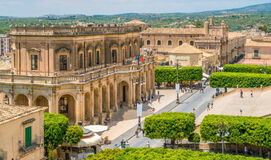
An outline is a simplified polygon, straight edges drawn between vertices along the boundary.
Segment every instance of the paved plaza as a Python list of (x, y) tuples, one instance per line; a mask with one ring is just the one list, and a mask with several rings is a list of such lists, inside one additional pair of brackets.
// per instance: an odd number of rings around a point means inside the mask
[[(253, 88), (253, 97), (251, 97), (251, 93), (250, 89), (243, 90), (244, 94), (243, 98), (240, 97), (240, 89), (236, 89), (224, 96), (222, 95), (214, 101), (214, 103), (213, 108), (209, 110), (210, 111), (206, 110), (196, 119), (196, 124), (199, 125), (205, 116), (209, 114), (224, 115), (232, 115), (253, 116), (257, 116), (259, 117), (268, 115), (271, 113), (271, 109), (270, 105), (271, 99), (270, 100), (271, 94), (271, 90), (260, 91), (256, 91)], [(242, 110), (242, 113), (239, 111)]]

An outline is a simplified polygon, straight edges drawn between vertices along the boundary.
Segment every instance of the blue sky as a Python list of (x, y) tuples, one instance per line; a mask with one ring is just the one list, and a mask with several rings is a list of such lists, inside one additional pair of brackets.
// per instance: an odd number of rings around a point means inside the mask
[(177, 12), (196, 12), (210, 10), (216, 10), (232, 8), (237, 8), (255, 4), (267, 3), (271, 2), (271, 0), (0, 0), (0, 16), (9, 16), (32, 17), (45, 15), (52, 14), (62, 15), (67, 14), (84, 14), (88, 15), (101, 14), (107, 14), (130, 13), (154, 13)]

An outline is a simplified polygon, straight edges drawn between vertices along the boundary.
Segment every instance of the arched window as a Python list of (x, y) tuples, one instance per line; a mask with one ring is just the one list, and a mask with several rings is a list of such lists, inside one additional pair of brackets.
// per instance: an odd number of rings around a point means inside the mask
[(92, 64), (92, 56), (91, 58), (92, 54), (90, 51), (88, 54), (88, 66), (91, 66)]
[(83, 54), (80, 54), (80, 68), (83, 68)]
[(158, 40), (157, 43), (157, 45), (161, 45), (161, 40)]
[(190, 41), (190, 45), (194, 46), (192, 45), (194, 45), (194, 41)]
[(183, 41), (179, 41), (179, 42), (180, 47), (183, 43)]
[(100, 56), (100, 52), (98, 51), (96, 51), (96, 64), (99, 65), (100, 64), (99, 61), (100, 57), (98, 56)]
[(59, 58), (60, 70), (67, 70), (67, 55), (60, 55)]
[(132, 46), (130, 44), (129, 49), (129, 57), (133, 56), (132, 55)]
[(117, 61), (117, 51), (118, 50), (114, 49), (112, 51), (112, 63), (116, 63)]
[(151, 41), (149, 40), (147, 40), (147, 45), (150, 45)]
[(172, 45), (172, 41), (170, 39), (168, 42), (168, 45)]

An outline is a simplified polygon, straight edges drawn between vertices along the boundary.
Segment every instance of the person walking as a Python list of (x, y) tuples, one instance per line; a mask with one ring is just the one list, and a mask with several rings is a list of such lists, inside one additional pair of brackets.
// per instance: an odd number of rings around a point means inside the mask
[(253, 97), (253, 91), (251, 89), (251, 97)]
[(240, 97), (243, 98), (243, 92), (244, 91), (240, 90)]
[(210, 103), (208, 103), (207, 106), (207, 111), (211, 110), (210, 109)]
[(143, 128), (142, 130), (142, 134), (144, 138), (145, 137), (145, 133)]
[(160, 103), (160, 95), (158, 95), (158, 103)]
[(213, 101), (211, 104), (211, 109), (213, 109)]
[(146, 145), (148, 149), (149, 147), (150, 149), (150, 144), (148, 140)]
[(137, 139), (138, 137), (138, 128), (135, 133), (136, 137)]

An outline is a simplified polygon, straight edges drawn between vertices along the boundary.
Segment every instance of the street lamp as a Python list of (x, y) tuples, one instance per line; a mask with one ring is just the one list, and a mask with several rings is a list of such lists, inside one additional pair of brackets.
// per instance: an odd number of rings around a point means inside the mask
[(228, 137), (229, 135), (229, 131), (227, 125), (226, 127), (223, 121), (221, 124), (221, 128), (219, 124), (218, 126), (218, 131), (216, 135), (219, 136), (223, 137), (222, 138), (222, 154), (224, 154), (224, 137)]

